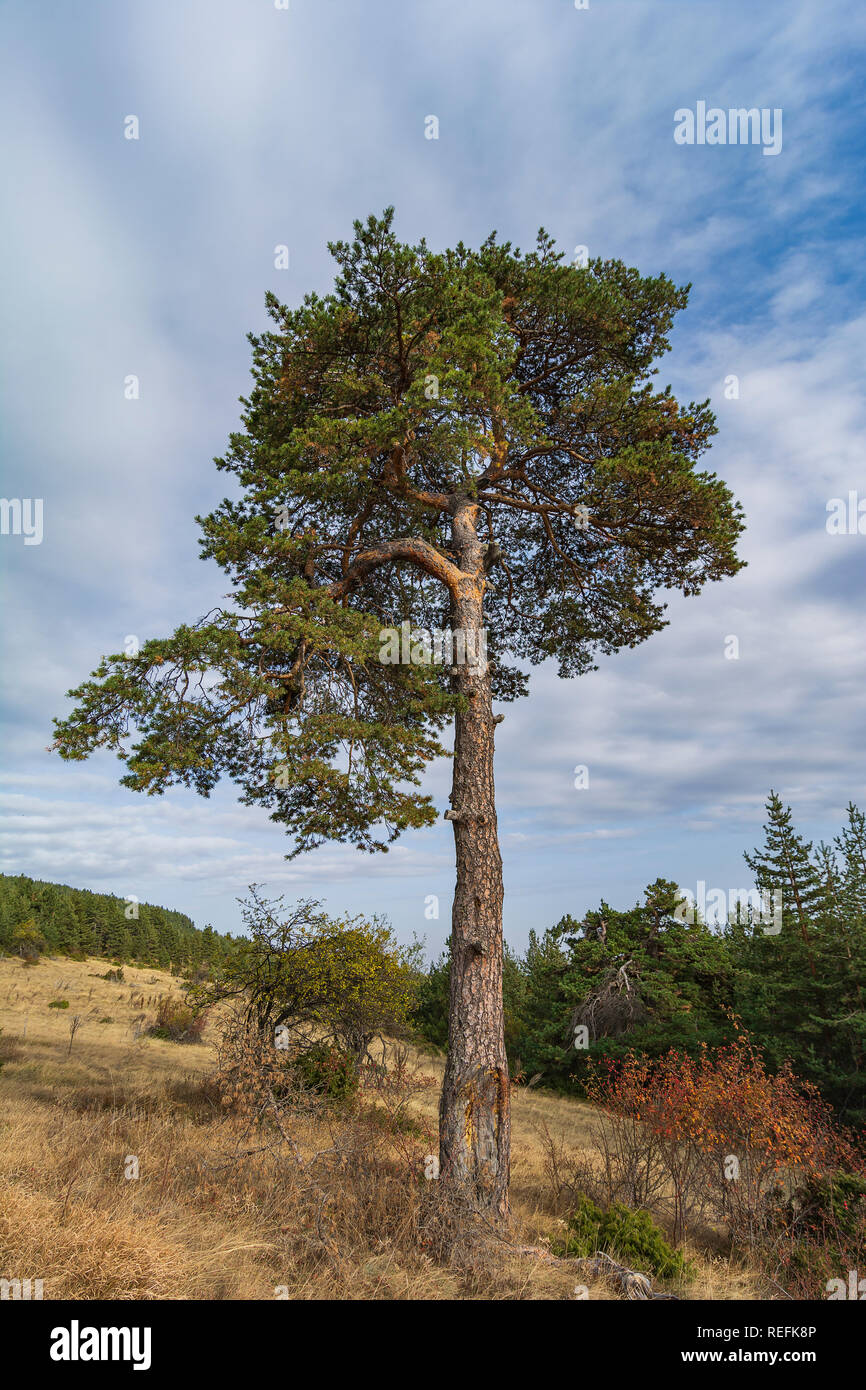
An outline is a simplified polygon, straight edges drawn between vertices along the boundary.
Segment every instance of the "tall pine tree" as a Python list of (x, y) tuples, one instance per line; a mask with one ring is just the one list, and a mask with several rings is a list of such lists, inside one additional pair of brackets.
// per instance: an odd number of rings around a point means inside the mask
[[(452, 913), (449, 1050), (440, 1106), (440, 1181), (495, 1218), (507, 1216), (510, 1130), (502, 990), (502, 877), (493, 776), (494, 702), (524, 694), (527, 679), (512, 661), (556, 658), (565, 677), (589, 670), (597, 655), (636, 646), (666, 624), (662, 589), (692, 593), (738, 570), (739, 508), (720, 479), (696, 466), (716, 430), (708, 403), (681, 405), (653, 380), (673, 322), (689, 293), (663, 276), (645, 278), (616, 260), (569, 266), (543, 231), (527, 256), (492, 236), (476, 251), (462, 245), (440, 254), (396, 240), (390, 210), (331, 247), (338, 269), (333, 292), (290, 309), (267, 297), (274, 330), (252, 337), (254, 386), (221, 467), (235, 477), (241, 491), (202, 520), (204, 553), (224, 567), (235, 585), (232, 605), (126, 655), (111, 656), (74, 695), (78, 707), (57, 726), (57, 749), (72, 760), (109, 746), (128, 762), (127, 787), (158, 794), (177, 781), (208, 795), (222, 774), (237, 781), (245, 803), (265, 805), (302, 850), (333, 838), (378, 851), (403, 830), (434, 821), (433, 799), (415, 790), (426, 764), (446, 750), (439, 734), (454, 721), (451, 820), (458, 871)], [(437, 663), (430, 630), (449, 629), (452, 647)], [(406, 622), (409, 652), (393, 637)]]

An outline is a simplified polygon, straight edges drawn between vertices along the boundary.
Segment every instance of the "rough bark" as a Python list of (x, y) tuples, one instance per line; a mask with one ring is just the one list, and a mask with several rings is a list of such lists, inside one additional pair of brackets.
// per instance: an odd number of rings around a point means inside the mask
[[(510, 1153), (510, 1089), (504, 1042), (502, 990), (502, 864), (498, 842), (493, 773), (494, 735), (490, 677), (486, 659), (474, 664), (467, 660), (454, 665), (454, 681), (466, 704), (456, 719), (450, 818), (455, 836), (457, 878), (452, 912), (449, 1047), (440, 1105), (440, 1180), (469, 1204), (494, 1219), (507, 1218)], [(480, 654), (485, 580), (484, 549), (477, 533), (477, 505), (463, 498), (453, 509), (452, 550), (461, 575), (452, 593), (452, 630), (466, 634), (468, 650)]]

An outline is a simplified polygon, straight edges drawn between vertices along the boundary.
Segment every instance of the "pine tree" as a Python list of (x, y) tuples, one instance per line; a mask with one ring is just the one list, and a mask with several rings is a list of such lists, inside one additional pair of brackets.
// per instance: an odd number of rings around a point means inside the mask
[[(735, 1008), (762, 1045), (770, 1065), (778, 1068), (788, 1057), (795, 1061), (802, 1075), (813, 1070), (822, 1033), (820, 991), (822, 987), (815, 965), (817, 920), (823, 896), (819, 876), (811, 857), (812, 844), (806, 843), (793, 827), (791, 808), (786, 808), (773, 790), (768, 797), (763, 846), (744, 855), (765, 902), (763, 914), (750, 913), (737, 923), (729, 924), (728, 935), (735, 967)], [(781, 906), (781, 929), (777, 931), (777, 916), (769, 925), (767, 907), (777, 912)]]
[[(622, 1055), (633, 1049), (656, 1057), (673, 1047), (694, 1054), (703, 1043), (719, 1044), (729, 1032), (725, 1012), (731, 1001), (730, 963), (725, 941), (702, 921), (688, 922), (676, 911), (681, 900), (675, 883), (659, 879), (647, 887), (643, 902), (623, 912), (604, 902), (580, 923), (566, 916), (539, 941), (533, 938), (526, 956), (525, 1033), (518, 1043), (527, 1071), (541, 1070), (546, 1083), (568, 1088), (581, 1081), (588, 1057)], [(576, 1044), (576, 1028), (587, 1030)]]
[(74, 955), (80, 950), (81, 942), (81, 931), (78, 912), (76, 908), (73, 893), (66, 891), (63, 895), (61, 908), (58, 919), (56, 939), (56, 947), (59, 952), (66, 955)]
[(804, 842), (793, 827), (791, 807), (785, 807), (776, 793), (771, 790), (767, 804), (768, 819), (764, 828), (765, 842), (763, 847), (743, 854), (746, 862), (755, 875), (757, 886), (768, 901), (776, 902), (775, 893), (781, 894), (782, 934), (793, 919), (804, 943), (811, 975), (815, 976), (814, 952), (810, 939), (810, 925), (821, 899), (821, 889), (817, 871), (811, 857), (813, 844)]
[(854, 921), (866, 921), (866, 816), (852, 801), (847, 808), (848, 823), (833, 843), (843, 862), (843, 878), (840, 895), (844, 903), (844, 911)]
[(496, 1218), (507, 1215), (510, 1132), (502, 989), (502, 878), (493, 777), (494, 701), (525, 693), (526, 675), (506, 657), (537, 663), (554, 656), (564, 677), (590, 670), (597, 655), (635, 646), (666, 624), (661, 589), (691, 593), (736, 571), (741, 514), (721, 480), (695, 467), (716, 429), (708, 402), (683, 406), (651, 380), (689, 290), (607, 260), (569, 266), (543, 231), (527, 256), (491, 236), (476, 252), (462, 245), (440, 254), (396, 240), (390, 210), (330, 247), (339, 268), (333, 292), (289, 309), (266, 297), (274, 330), (252, 337), (254, 386), (221, 468), (234, 475), (242, 491), (202, 520), (203, 553), (226, 568), (235, 586), (234, 604), (127, 655), (110, 656), (74, 694), (76, 710), (56, 726), (58, 751), (72, 760), (109, 746), (128, 763), (125, 786), (155, 794), (177, 781), (207, 795), (223, 773), (238, 782), (244, 803), (264, 805), (293, 838), (295, 854), (331, 838), (382, 851), (400, 832), (435, 820), (433, 799), (415, 791), (426, 764), (446, 750), (439, 735), (455, 724), (451, 810), (458, 870), (452, 914), (449, 1047), (440, 1107), (441, 1181)]
[(866, 1070), (863, 1063), (866, 1026), (862, 985), (866, 976), (866, 935), (862, 913), (864, 862), (857, 845), (862, 822), (855, 807), (849, 807), (849, 824), (833, 847), (821, 842), (815, 850), (794, 829), (791, 811), (771, 792), (763, 848), (745, 856), (762, 891), (782, 893), (782, 931), (776, 936), (760, 918), (730, 926), (728, 934), (735, 974), (735, 1002), (738, 1013), (775, 1068), (789, 1058), (800, 1075), (813, 1082), (850, 1123), (866, 1121)]
[(817, 847), (816, 862), (824, 893), (824, 905), (821, 917), (822, 959), (821, 971), (829, 986), (828, 1011), (824, 1022), (831, 1038), (824, 1092), (850, 1122), (866, 1125), (866, 952), (866, 816), (851, 802), (847, 808), (848, 821), (832, 847), (823, 843)]

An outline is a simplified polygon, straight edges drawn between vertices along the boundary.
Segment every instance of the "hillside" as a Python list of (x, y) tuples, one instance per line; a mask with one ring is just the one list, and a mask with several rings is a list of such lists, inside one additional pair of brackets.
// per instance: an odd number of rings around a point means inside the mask
[(179, 912), (159, 906), (18, 875), (0, 874), (0, 951), (37, 955), (42, 950), (73, 957), (100, 956), (121, 962), (130, 961), (174, 971), (188, 970), (202, 964), (216, 964), (232, 949), (235, 938), (215, 932), (210, 926), (198, 930), (190, 918)]
[[(143, 1031), (163, 996), (179, 993), (179, 982), (164, 971), (127, 966), (121, 983), (106, 979), (105, 960), (42, 959), (34, 965), (10, 956), (0, 960), (0, 1045), (5, 1123), (0, 1144), (0, 1273), (43, 1279), (45, 1299), (270, 1299), (284, 1296), (303, 1299), (575, 1298), (575, 1271), (512, 1255), (507, 1250), (461, 1269), (439, 1261), (418, 1228), (424, 1214), (424, 1187), (403, 1181), (407, 1153), (427, 1151), (435, 1131), (442, 1063), (410, 1050), (411, 1095), (388, 1124), (389, 1093), (365, 1095), (356, 1116), (300, 1115), (292, 1134), (306, 1163), (323, 1151), (338, 1151), (346, 1158), (341, 1168), (316, 1169), (316, 1202), (301, 1170), (280, 1151), (249, 1137), (243, 1117), (220, 1106), (214, 1084), (216, 1020), (211, 1019), (201, 1045), (183, 1046), (151, 1037)], [(561, 1231), (564, 1209), (551, 1160), (557, 1153), (592, 1158), (591, 1108), (577, 1101), (523, 1088), (514, 1090), (513, 1239), (537, 1242)], [(720, 1255), (699, 1257), (686, 1296), (737, 1299), (759, 1297), (758, 1275)], [(592, 1299), (620, 1297), (617, 1289), (597, 1279), (589, 1286)], [(138, 1179), (126, 1179), (130, 1157), (138, 1158)], [(77, 1013), (82, 1020), (70, 1047), (70, 1018)], [(64, 998), (69, 1010), (48, 1008)]]

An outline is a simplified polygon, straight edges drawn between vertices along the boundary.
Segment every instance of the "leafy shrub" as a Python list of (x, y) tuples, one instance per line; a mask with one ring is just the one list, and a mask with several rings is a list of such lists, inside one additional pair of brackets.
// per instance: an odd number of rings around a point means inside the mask
[(810, 1083), (797, 1081), (787, 1064), (771, 1075), (750, 1039), (741, 1033), (732, 1044), (716, 1049), (701, 1048), (696, 1058), (672, 1050), (658, 1060), (632, 1055), (596, 1066), (587, 1084), (587, 1095), (600, 1109), (602, 1154), (614, 1194), (628, 1196), (635, 1176), (653, 1175), (652, 1204), (661, 1206), (664, 1186), (672, 1192), (671, 1217), (676, 1240), (694, 1219), (708, 1210), (714, 1219), (725, 1224), (736, 1243), (750, 1246), (762, 1240), (782, 1195), (807, 1177), (841, 1167), (857, 1166), (849, 1137), (834, 1124), (830, 1110)]
[(16, 926), (12, 934), (12, 943), (18, 954), (26, 964), (34, 964), (38, 961), (39, 957), (47, 948), (47, 942), (32, 918)]
[(156, 1022), (149, 1030), (150, 1035), (165, 1040), (183, 1043), (200, 1043), (205, 1023), (205, 1015), (197, 1011), (189, 1004), (182, 1000), (169, 996), (161, 999), (158, 1004)]
[(567, 1222), (567, 1233), (557, 1252), (565, 1256), (591, 1257), (598, 1251), (608, 1252), (635, 1270), (665, 1278), (685, 1277), (690, 1269), (682, 1254), (670, 1245), (647, 1211), (631, 1209), (621, 1203), (613, 1203), (605, 1212), (584, 1194), (580, 1194), (575, 1208)]
[(810, 1174), (785, 1203), (779, 1205), (772, 1228), (759, 1251), (762, 1263), (777, 1285), (781, 1282), (793, 1298), (826, 1298), (836, 1280), (847, 1286), (851, 1271), (866, 1268), (866, 1174), (837, 1171), (829, 1174)]
[(303, 901), (287, 912), (282, 899), (264, 900), (252, 886), (250, 899), (244, 904), (243, 918), (250, 933), (215, 978), (189, 984), (189, 998), (210, 1005), (220, 1001), (236, 1001), (263, 1036), (272, 1036), (279, 1027), (295, 1037), (326, 1036), (360, 1063), (374, 1037), (384, 1034), (394, 1037), (406, 1034), (417, 981), (411, 950), (399, 946), (390, 927), (379, 917), (330, 919), (313, 900)]
[(310, 1089), (334, 1101), (345, 1102), (352, 1098), (358, 1089), (359, 1080), (357, 1066), (352, 1056), (331, 1044), (315, 1043), (294, 1056), (294, 1069), (304, 1084)]
[(825, 1175), (810, 1174), (804, 1184), (796, 1190), (787, 1206), (789, 1217), (802, 1230), (819, 1239), (831, 1239), (835, 1234), (854, 1235), (866, 1220), (866, 1175), (841, 1171)]
[(48, 1006), (51, 1009), (69, 1009), (69, 1000), (56, 1000), (50, 1002)]

